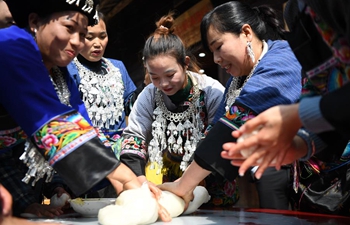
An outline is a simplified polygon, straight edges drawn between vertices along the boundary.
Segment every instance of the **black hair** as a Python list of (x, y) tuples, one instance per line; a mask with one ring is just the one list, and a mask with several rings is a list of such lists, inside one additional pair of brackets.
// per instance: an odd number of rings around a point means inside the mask
[(213, 26), (218, 32), (223, 33), (229, 32), (237, 35), (242, 32), (242, 26), (245, 24), (249, 24), (253, 31), (260, 40), (273, 40), (284, 39), (284, 30), (283, 25), (278, 19), (277, 13), (270, 7), (266, 5), (262, 5), (257, 7), (251, 7), (244, 3), (237, 1), (231, 1), (218, 6), (204, 16), (202, 20), (200, 28), (201, 32), (201, 37), (203, 46), (208, 52), (209, 49), (207, 37), (207, 33), (210, 26)]
[(144, 62), (151, 58), (155, 57), (159, 55), (169, 55), (175, 58), (176, 60), (183, 69), (186, 65), (186, 56), (189, 56), (191, 58), (190, 63), (188, 69), (195, 72), (198, 72), (198, 66), (196, 63), (196, 61), (186, 49), (184, 44), (180, 37), (174, 33), (175, 29), (174, 28), (174, 16), (173, 18), (174, 13), (171, 12), (165, 16), (161, 17), (159, 21), (155, 23), (157, 27), (155, 31), (146, 41), (143, 51), (143, 60)]

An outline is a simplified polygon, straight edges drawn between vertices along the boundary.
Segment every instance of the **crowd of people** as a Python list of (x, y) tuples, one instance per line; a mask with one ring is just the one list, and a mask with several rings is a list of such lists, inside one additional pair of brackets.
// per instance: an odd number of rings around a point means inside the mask
[[(18, 0), (0, 0), (0, 51), (3, 55), (0, 65), (3, 69), (0, 79), (0, 224), (32, 224), (18, 217), (23, 213), (30, 213), (43, 217), (54, 217), (62, 214), (66, 206), (56, 206), (41, 204), (44, 197), (60, 196), (65, 193), (70, 196), (116, 197), (123, 191), (138, 188), (145, 182), (157, 200), (164, 189), (184, 198), (186, 205), (193, 199), (193, 190), (198, 184), (206, 187), (212, 197), (208, 205), (219, 206), (233, 206), (239, 199), (239, 189), (235, 179), (248, 171), (254, 178), (261, 208), (293, 210), (349, 215), (350, 199), (347, 193), (350, 189), (350, 158), (347, 104), (350, 59), (349, 2), (342, 0), (327, 1), (305, 0), (288, 0), (284, 13), (287, 28), (280, 22), (275, 11), (267, 5), (252, 7), (240, 1), (230, 1), (214, 8), (202, 18), (200, 29), (203, 48), (213, 53), (213, 61), (231, 75), (225, 86), (208, 75), (201, 74), (195, 57), (185, 48), (185, 44), (174, 31), (174, 12), (163, 16), (156, 22), (156, 29), (146, 40), (143, 50), (146, 85), (137, 90), (122, 61), (103, 57), (108, 41), (107, 22), (102, 14), (96, 10), (99, 1), (34, 0), (25, 2)], [(171, 220), (168, 212), (159, 204), (159, 218), (164, 221)], [(324, 192), (336, 196), (331, 201), (323, 202)], [(317, 189), (318, 196), (308, 194)]]

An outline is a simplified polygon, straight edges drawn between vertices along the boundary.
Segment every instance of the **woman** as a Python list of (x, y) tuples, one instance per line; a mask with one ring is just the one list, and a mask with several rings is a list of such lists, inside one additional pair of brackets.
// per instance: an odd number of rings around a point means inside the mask
[[(205, 129), (212, 121), (223, 94), (223, 86), (217, 81), (205, 75), (198, 74), (193, 59), (186, 55), (184, 44), (178, 36), (174, 34), (174, 22), (173, 13), (164, 16), (156, 23), (157, 27), (155, 31), (146, 41), (143, 51), (143, 59), (145, 67), (152, 83), (146, 86), (137, 98), (129, 118), (129, 124), (123, 133), (123, 139), (120, 159), (127, 164), (142, 181), (149, 180), (157, 184), (167, 181), (173, 181), (180, 177), (192, 159), (192, 155), (198, 143), (204, 136)], [(207, 180), (206, 187), (217, 204), (224, 205), (231, 205), (237, 201), (236, 187), (234, 182), (212, 181)], [(215, 186), (217, 192), (211, 192), (211, 186)]]
[[(46, 175), (49, 181), (51, 175), (56, 170), (76, 195), (84, 193), (104, 178), (108, 179), (113, 184), (117, 182), (122, 183), (125, 190), (142, 187), (140, 183), (130, 169), (129, 169), (115, 157), (112, 151), (101, 143), (94, 128), (91, 124), (78, 92), (71, 79), (56, 67), (66, 67), (83, 48), (88, 25), (95, 25), (97, 17), (95, 9), (96, 1), (84, 1), (46, 0), (26, 1), (11, 0), (7, 2), (17, 26), (1, 30), (0, 40), (1, 52), (4, 57), (0, 65), (6, 72), (2, 73), (0, 84), (0, 101), (3, 112), (8, 113), (1, 124), (1, 134), (2, 140), (8, 140), (0, 144), (2, 149), (9, 148), (17, 142), (21, 142), (28, 137), (25, 151), (21, 158), (30, 168), (23, 181), (29, 182), (33, 176), (37, 179)], [(17, 101), (10, 100), (9, 96)], [(167, 215), (162, 213), (162, 218)], [(153, 191), (157, 195), (157, 189)]]
[[(108, 37), (104, 15), (99, 12), (99, 20), (98, 24), (88, 27), (88, 31), (85, 40), (85, 44), (80, 54), (67, 66), (68, 72), (73, 79), (77, 86), (94, 128), (98, 128), (101, 133), (101, 138), (105, 145), (118, 149), (120, 136), (127, 123), (127, 117), (130, 110), (130, 101), (136, 88), (127, 71), (123, 63), (119, 60), (104, 58), (103, 56), (108, 43)], [(88, 193), (92, 197), (116, 197), (115, 191), (109, 185), (107, 189), (99, 190), (98, 193)], [(94, 188), (94, 190), (104, 188), (108, 183), (102, 182)], [(122, 192), (122, 186), (118, 191)]]
[[(237, 129), (249, 119), (254, 117), (266, 109), (277, 104), (291, 104), (297, 100), (301, 89), (301, 78), (294, 75), (300, 71), (300, 66), (288, 45), (286, 41), (280, 40), (282, 35), (282, 28), (273, 12), (269, 7), (263, 6), (252, 8), (245, 4), (237, 1), (231, 1), (217, 7), (202, 18), (201, 29), (202, 41), (204, 46), (213, 53), (214, 61), (232, 75), (226, 94), (225, 104), (221, 108), (225, 108), (226, 113), (213, 127), (195, 152), (194, 160), (179, 181), (175, 183), (166, 184), (159, 186), (163, 189), (169, 190), (187, 199), (191, 198), (191, 191), (196, 183), (211, 173), (217, 173), (232, 181), (237, 175), (237, 168), (231, 166), (230, 161), (222, 158), (220, 154), (223, 144), (229, 141), (236, 141), (231, 135), (232, 130)], [(289, 177), (289, 166), (279, 171), (272, 169), (265, 174), (265, 178), (257, 181), (257, 188), (259, 196), (260, 207), (267, 208), (288, 209), (289, 205), (288, 195)]]
[(126, 127), (126, 112), (129, 108), (128, 104), (131, 97), (136, 88), (127, 71), (122, 61), (102, 57), (108, 43), (108, 37), (105, 20), (103, 14), (99, 13), (99, 21), (97, 25), (88, 27), (88, 32), (85, 38), (85, 46), (78, 56), (68, 66), (69, 73), (75, 81), (80, 91), (81, 96), (87, 109), (90, 118), (94, 126), (100, 129), (106, 135), (112, 137), (118, 130), (120, 135), (122, 130)]
[[(350, 202), (348, 196), (350, 183), (349, 178), (349, 161), (350, 153), (349, 146), (349, 103), (348, 99), (350, 91), (349, 78), (350, 57), (349, 50), (350, 39), (348, 11), (350, 7), (349, 2), (343, 0), (328, 2), (290, 0), (286, 7), (285, 16), (290, 32), (288, 40), (293, 48), (297, 57), (303, 68), (303, 76), (307, 77), (299, 103), (288, 106), (275, 106), (256, 117), (235, 133), (236, 137), (249, 132), (259, 126), (263, 127), (258, 133), (245, 141), (236, 145), (232, 143), (225, 144), (225, 149), (232, 154), (228, 158), (233, 159), (237, 157), (236, 152), (244, 148), (255, 147), (259, 143), (255, 152), (243, 162), (236, 162), (242, 172), (251, 165), (257, 165), (256, 160), (263, 157), (263, 161), (260, 162), (259, 177), (274, 157), (278, 157), (276, 166), (297, 160), (301, 172), (295, 175), (298, 179), (295, 187), (296, 195), (295, 200), (297, 208), (301, 210), (334, 214), (349, 215)], [(312, 41), (305, 42), (305, 30)], [(316, 190), (313, 200), (309, 194), (311, 190)], [(330, 187), (337, 187), (334, 191)], [(331, 183), (326, 182), (331, 179)]]

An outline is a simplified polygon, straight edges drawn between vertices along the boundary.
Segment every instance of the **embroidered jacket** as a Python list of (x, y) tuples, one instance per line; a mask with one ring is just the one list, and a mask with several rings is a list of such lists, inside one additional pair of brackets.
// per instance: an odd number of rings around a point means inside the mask
[[(233, 105), (225, 112), (225, 105), (223, 101), (219, 109), (225, 113), (214, 125), (204, 140), (200, 144), (195, 152), (194, 160), (203, 168), (219, 174), (230, 180), (234, 180), (238, 174), (238, 168), (231, 165), (229, 160), (223, 159), (220, 154), (222, 150), (222, 145), (227, 142), (235, 142), (236, 140), (231, 134), (233, 130), (237, 129), (249, 119), (271, 107), (280, 104), (288, 104), (296, 102), (299, 98), (301, 90), (301, 77), (296, 75), (300, 73), (301, 67), (286, 41), (267, 41), (269, 49), (257, 66), (251, 78), (247, 81), (240, 94)], [(206, 150), (211, 148), (211, 152)]]
[[(148, 160), (148, 154), (147, 147), (152, 137), (151, 131), (152, 133), (153, 112), (155, 108), (155, 98), (156, 88), (153, 84), (149, 84), (140, 94), (136, 101), (129, 117), (129, 124), (123, 133), (123, 143), (120, 155), (121, 160), (129, 166), (138, 176), (145, 175), (145, 167)], [(203, 108), (201, 117), (206, 127), (213, 119), (222, 97), (224, 87), (216, 80), (208, 76), (196, 74), (191, 72), (192, 76), (196, 79), (201, 93), (200, 102), (202, 108)], [(166, 106), (171, 111), (176, 110), (177, 106), (172, 103), (168, 96), (162, 94)]]
[[(42, 62), (42, 58), (37, 45), (32, 37), (27, 31), (16, 26), (0, 30), (0, 51), (3, 58), (0, 62), (0, 66), (3, 70), (0, 78), (0, 104), (6, 113), (6, 123), (0, 123), (0, 149), (10, 148), (18, 142), (18, 138), (23, 139), (22, 130), (32, 142), (45, 159), (62, 177), (75, 194), (80, 195), (100, 181), (121, 163), (115, 157), (110, 148), (105, 147), (98, 138), (95, 130), (91, 125), (85, 109), (75, 85), (69, 76), (65, 76), (71, 94), (70, 101), (71, 107), (64, 105), (59, 100), (46, 68)], [(95, 160), (100, 163), (93, 164)]]

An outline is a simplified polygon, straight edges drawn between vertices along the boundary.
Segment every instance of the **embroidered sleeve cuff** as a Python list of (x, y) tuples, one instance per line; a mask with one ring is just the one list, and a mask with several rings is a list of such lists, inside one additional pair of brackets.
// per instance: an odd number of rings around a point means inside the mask
[(332, 125), (324, 118), (320, 110), (320, 106), (319, 105), (321, 98), (321, 96), (315, 96), (317, 97), (312, 97), (304, 98), (300, 101), (299, 110), (299, 116), (301, 120), (304, 127), (311, 131), (315, 133), (319, 133), (332, 130), (334, 129)]
[(63, 179), (70, 189), (78, 196), (85, 193), (94, 186), (102, 180), (115, 169), (120, 165), (120, 161), (117, 159), (111, 149), (104, 146), (101, 142), (98, 137), (96, 137), (85, 143), (70, 154), (66, 156), (55, 164), (53, 167)]

